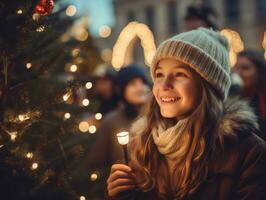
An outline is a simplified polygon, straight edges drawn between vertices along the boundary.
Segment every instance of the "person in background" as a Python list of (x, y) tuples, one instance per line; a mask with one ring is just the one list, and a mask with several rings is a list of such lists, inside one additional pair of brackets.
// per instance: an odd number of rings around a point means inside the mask
[(119, 102), (119, 98), (117, 88), (116, 77), (117, 79), (117, 72), (110, 67), (104, 71), (104, 73), (95, 77), (93, 92), (94, 92), (94, 97), (98, 102), (98, 104), (96, 112), (102, 113), (104, 117), (106, 113), (107, 113), (117, 108)]
[(185, 28), (186, 31), (192, 30), (200, 27), (211, 28), (215, 30), (218, 30), (217, 15), (215, 11), (210, 7), (206, 5), (202, 4), (198, 4), (200, 5), (191, 5), (187, 7), (186, 13), (184, 18)]
[(133, 122), (139, 114), (140, 110), (143, 105), (147, 100), (150, 89), (150, 81), (144, 68), (136, 65), (130, 65), (124, 67), (119, 71), (118, 76), (118, 80), (120, 96), (121, 101), (117, 109), (107, 114), (103, 120), (96, 134), (97, 136), (96, 141), (90, 151), (88, 157), (88, 167), (90, 172), (97, 171), (101, 173), (100, 178), (103, 185), (99, 185), (98, 192), (97, 192), (99, 197), (103, 198), (107, 176), (109, 172), (111, 165), (117, 162), (123, 162), (123, 151), (121, 146), (117, 140), (116, 133), (129, 130)]
[(258, 52), (250, 50), (246, 50), (238, 53), (237, 61), (235, 67), (233, 68), (235, 73), (239, 74), (243, 82), (241, 90), (241, 96), (249, 100), (251, 105), (254, 109), (258, 117), (260, 129), (259, 136), (266, 140), (266, 66), (265, 61), (263, 55)]

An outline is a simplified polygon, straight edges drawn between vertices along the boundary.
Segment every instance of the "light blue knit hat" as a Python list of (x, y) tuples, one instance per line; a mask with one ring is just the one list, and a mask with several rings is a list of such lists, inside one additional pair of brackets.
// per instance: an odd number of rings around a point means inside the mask
[(203, 78), (212, 85), (224, 100), (227, 98), (229, 89), (231, 84), (230, 77), (229, 50), (229, 46), (226, 38), (219, 33), (210, 29), (203, 28), (199, 28), (188, 32), (184, 32), (173, 37), (163, 42), (158, 48), (153, 59), (151, 67), (151, 76), (154, 81), (154, 77), (155, 69), (159, 61), (164, 58), (173, 58), (183, 62), (187, 64), (192, 68)]

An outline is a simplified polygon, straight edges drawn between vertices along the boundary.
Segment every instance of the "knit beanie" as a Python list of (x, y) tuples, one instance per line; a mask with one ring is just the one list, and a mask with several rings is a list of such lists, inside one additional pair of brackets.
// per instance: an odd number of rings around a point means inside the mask
[(229, 89), (231, 84), (230, 77), (229, 50), (229, 46), (226, 38), (222, 36), (219, 32), (214, 31), (210, 29), (203, 28), (199, 28), (188, 32), (181, 33), (163, 42), (158, 48), (153, 58), (151, 66), (151, 76), (153, 80), (156, 67), (159, 61), (164, 58), (171, 58), (176, 59), (188, 65), (192, 68), (215, 89), (223, 100), (227, 98)]

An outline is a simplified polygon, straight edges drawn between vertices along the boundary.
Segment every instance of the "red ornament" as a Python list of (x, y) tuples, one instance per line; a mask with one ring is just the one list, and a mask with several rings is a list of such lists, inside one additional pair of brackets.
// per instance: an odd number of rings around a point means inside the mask
[(39, 14), (44, 16), (49, 15), (52, 11), (54, 7), (54, 0), (40, 0), (40, 1), (35, 8), (35, 12)]

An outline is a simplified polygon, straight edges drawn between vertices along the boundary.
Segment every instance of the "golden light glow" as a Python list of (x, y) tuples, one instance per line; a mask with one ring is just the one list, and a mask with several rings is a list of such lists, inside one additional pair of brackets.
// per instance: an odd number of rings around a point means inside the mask
[(262, 46), (265, 52), (264, 53), (264, 57), (266, 60), (266, 30), (264, 33), (262, 44)]
[(90, 102), (89, 101), (88, 99), (83, 99), (82, 103), (84, 106), (88, 106)]
[(87, 82), (85, 86), (87, 89), (91, 89), (93, 85), (92, 82)]
[(78, 56), (79, 52), (80, 54), (80, 49), (76, 48), (72, 50), (72, 56), (74, 57)]
[(79, 130), (82, 132), (86, 132), (90, 129), (88, 128), (90, 127), (88, 122), (84, 121), (83, 121), (79, 123)]
[(33, 153), (29, 152), (26, 154), (26, 157), (30, 159), (33, 158)]
[(69, 16), (74, 16), (75, 15), (77, 10), (75, 6), (73, 5), (71, 5), (67, 7), (66, 11), (66, 15)]
[(99, 36), (103, 38), (106, 38), (110, 36), (111, 34), (111, 28), (109, 26), (105, 25), (104, 25), (100, 27), (99, 30)]
[(101, 51), (101, 58), (105, 61), (103, 62), (110, 63), (111, 63), (112, 57), (112, 50), (110, 49), (105, 49)]
[(90, 176), (90, 180), (92, 181), (96, 181), (98, 177), (99, 176), (95, 173), (92, 173)]
[(85, 200), (87, 199), (83, 196), (80, 196), (80, 200)]
[(71, 116), (71, 114), (69, 113), (65, 113), (64, 116), (65, 119), (69, 119)]
[(235, 65), (237, 58), (237, 53), (244, 50), (244, 44), (238, 32), (234, 31), (230, 29), (223, 29), (221, 32), (222, 35), (226, 37), (229, 43), (230, 51), (229, 53), (230, 63), (232, 67)]
[(38, 168), (38, 163), (33, 163), (31, 168), (33, 169), (31, 170), (34, 170)]
[(22, 114), (18, 115), (18, 117), (20, 121), (24, 121), (30, 119), (30, 117), (26, 114)]
[(102, 119), (102, 114), (100, 113), (96, 113), (95, 116), (96, 119), (98, 120)]
[(117, 137), (119, 144), (124, 145), (128, 144), (129, 140), (129, 133), (124, 131), (124, 132), (117, 133)]
[(32, 16), (32, 18), (34, 21), (38, 21), (40, 17), (40, 14), (36, 13), (35, 12)]
[(38, 32), (43, 32), (45, 30), (45, 26), (42, 25), (35, 30)]
[[(122, 68), (120, 67), (124, 65), (126, 55), (128, 55), (128, 48), (133, 40), (134, 40), (136, 36), (140, 38), (141, 44), (142, 48), (143, 46), (145, 61), (146, 65), (150, 66), (151, 62), (156, 50), (153, 33), (150, 30), (146, 25), (141, 23), (135, 22), (130, 22), (121, 32), (113, 48), (112, 60), (112, 64), (114, 68)], [(133, 51), (131, 47), (131, 51), (129, 55), (132, 55)]]
[(68, 94), (67, 92), (64, 96), (63, 94), (63, 100), (66, 101), (68, 100), (71, 95), (70, 91)]
[(70, 71), (72, 72), (76, 72), (77, 70), (77, 65), (74, 64), (70, 66)]
[(27, 69), (30, 69), (32, 67), (32, 63), (27, 63), (26, 66)]
[(95, 125), (91, 125), (90, 127), (89, 125), (89, 132), (92, 134), (94, 134), (96, 131), (97, 130)]
[(12, 141), (15, 141), (17, 137), (17, 132), (16, 131), (9, 133), (9, 134)]
[(78, 28), (76, 31), (76, 39), (80, 41), (86, 41), (88, 37), (88, 35), (89, 35), (87, 30), (84, 28)]
[(23, 13), (23, 12), (20, 8), (17, 12), (18, 15), (19, 13), (19, 15)]

